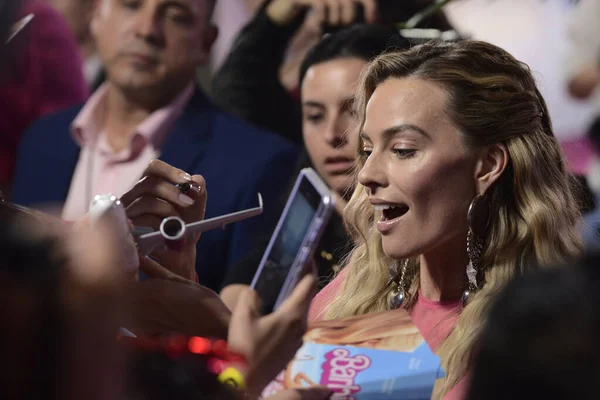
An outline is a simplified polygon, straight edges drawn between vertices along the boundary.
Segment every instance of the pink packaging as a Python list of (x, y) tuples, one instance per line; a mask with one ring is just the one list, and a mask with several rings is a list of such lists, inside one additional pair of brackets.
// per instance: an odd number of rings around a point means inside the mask
[(334, 399), (407, 399), (422, 400), (430, 398), (435, 380), (444, 376), (439, 357), (432, 353), (405, 310), (394, 310), (386, 312), (330, 321), (319, 321), (312, 324), (304, 339), (305, 343), (285, 370), (263, 392), (264, 399), (282, 390), (321, 385), (329, 386), (335, 393)]

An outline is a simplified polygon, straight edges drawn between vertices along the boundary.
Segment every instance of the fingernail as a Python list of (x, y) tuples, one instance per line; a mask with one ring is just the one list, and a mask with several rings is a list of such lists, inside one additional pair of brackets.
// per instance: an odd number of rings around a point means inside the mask
[(184, 194), (180, 194), (179, 196), (179, 200), (186, 205), (192, 205), (194, 204), (194, 200), (188, 196)]
[(190, 188), (195, 191), (195, 192), (199, 194), (202, 190), (202, 187), (199, 185), (194, 184), (190, 184)]
[(180, 176), (181, 179), (185, 181), (192, 181), (192, 178), (190, 174), (186, 173), (181, 173)]

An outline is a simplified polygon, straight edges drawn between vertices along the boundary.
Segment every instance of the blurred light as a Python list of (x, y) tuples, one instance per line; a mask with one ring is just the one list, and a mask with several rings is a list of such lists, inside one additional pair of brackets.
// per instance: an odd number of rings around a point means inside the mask
[(211, 342), (207, 339), (199, 337), (193, 337), (189, 339), (188, 346), (190, 352), (196, 354), (206, 354), (210, 351), (211, 347)]
[(227, 342), (223, 340), (219, 340), (213, 343), (213, 352), (217, 357), (224, 358), (227, 356), (228, 352)]

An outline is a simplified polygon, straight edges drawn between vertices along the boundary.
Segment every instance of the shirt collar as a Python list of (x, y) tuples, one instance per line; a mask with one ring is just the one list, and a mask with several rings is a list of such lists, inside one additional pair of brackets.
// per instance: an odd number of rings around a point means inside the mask
[(144, 138), (148, 143), (152, 143), (156, 148), (160, 147), (164, 138), (168, 132), (170, 126), (179, 116), (193, 95), (194, 89), (194, 85), (191, 81), (186, 87), (172, 102), (161, 108), (155, 111), (151, 114), (137, 127), (136, 132)]
[[(137, 126), (135, 133), (132, 137), (132, 140), (139, 135), (148, 143), (152, 143), (157, 149), (161, 144), (168, 131), (168, 129), (171, 124), (181, 113), (193, 95), (195, 85), (192, 81), (186, 87), (172, 102), (161, 108), (156, 110)], [(107, 94), (107, 84), (104, 83), (92, 94), (71, 125), (71, 133), (75, 141), (81, 147), (95, 143), (103, 130), (103, 122), (106, 105), (105, 105)]]
[(82, 147), (87, 144), (91, 144), (95, 141), (102, 127), (102, 121), (104, 117), (105, 107), (105, 103), (107, 88), (106, 83), (104, 83), (93, 93), (78, 114), (72, 124), (71, 129), (71, 133), (74, 139), (79, 146)]

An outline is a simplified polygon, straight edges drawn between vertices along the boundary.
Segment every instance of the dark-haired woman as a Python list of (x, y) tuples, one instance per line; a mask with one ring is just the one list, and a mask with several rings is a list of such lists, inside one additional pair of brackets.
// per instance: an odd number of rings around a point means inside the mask
[[(353, 130), (354, 116), (353, 109), (355, 89), (362, 70), (370, 60), (390, 48), (408, 48), (408, 41), (399, 36), (395, 31), (384, 27), (371, 25), (357, 25), (326, 36), (311, 50), (301, 65), (299, 79), (302, 110), (302, 131), (305, 148), (305, 156), (299, 167), (312, 166), (332, 190), (337, 199), (338, 213), (334, 214), (327, 228), (316, 253), (316, 260), (320, 286), (326, 285), (337, 270), (343, 257), (347, 251), (349, 242), (341, 218), (341, 211), (353, 189), (353, 178), (352, 171), (359, 139), (346, 134)], [(222, 298), (229, 307), (233, 307), (240, 291), (251, 282), (270, 238), (263, 238), (261, 245), (256, 246), (256, 251), (230, 271), (225, 280), (221, 294)]]

